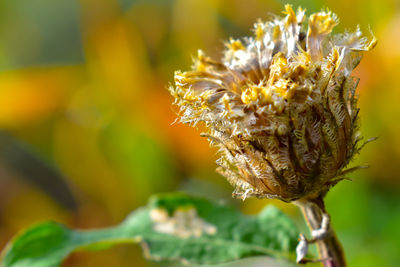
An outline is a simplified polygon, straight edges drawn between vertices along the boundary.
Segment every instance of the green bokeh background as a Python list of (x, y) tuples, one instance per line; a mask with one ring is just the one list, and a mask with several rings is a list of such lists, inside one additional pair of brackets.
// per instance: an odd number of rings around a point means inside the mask
[[(0, 4), (0, 129), (0, 214), (0, 248), (4, 247), (11, 237), (34, 222), (52, 219), (80, 229), (102, 227), (118, 223), (132, 210), (146, 203), (149, 196), (155, 193), (179, 190), (231, 202), (247, 214), (255, 214), (266, 204), (273, 203), (291, 215), (304, 230), (301, 215), (294, 206), (271, 200), (234, 201), (230, 196), (232, 189), (224, 179), (215, 173), (215, 152), (194, 128), (174, 123), (177, 110), (165, 88), (173, 81), (173, 72), (178, 69), (187, 70), (191, 64), (191, 58), (199, 48), (214, 58), (219, 58), (226, 38), (248, 35), (253, 24), (258, 18), (267, 19), (274, 13), (280, 13), (287, 2), (274, 0), (31, 0), (2, 0)], [(352, 165), (370, 163), (371, 168), (351, 175), (352, 181), (341, 182), (327, 196), (327, 206), (346, 252), (350, 266), (397, 266), (400, 261), (400, 116), (400, 78), (400, 2), (395, 0), (365, 1), (332, 0), (328, 1), (287, 1), (306, 8), (309, 13), (328, 8), (338, 15), (341, 24), (334, 30), (355, 29), (358, 23), (367, 36), (370, 29), (378, 39), (378, 46), (366, 55), (353, 74), (361, 78), (359, 86), (362, 130), (366, 138), (378, 136), (378, 140), (368, 145)], [(76, 253), (66, 260), (64, 266), (179, 266), (175, 263), (148, 263), (142, 256), (139, 246), (125, 245), (107, 251)], [(57, 174), (42, 175), (39, 183), (30, 168), (32, 161), (37, 168), (53, 168)], [(247, 266), (262, 266), (266, 261), (257, 259), (243, 262)], [(66, 183), (57, 182), (61, 175)]]

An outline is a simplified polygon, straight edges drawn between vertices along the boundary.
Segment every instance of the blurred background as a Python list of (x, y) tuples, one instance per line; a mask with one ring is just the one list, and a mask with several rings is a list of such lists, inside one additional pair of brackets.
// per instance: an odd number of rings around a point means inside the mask
[[(45, 220), (55, 220), (76, 228), (84, 229), (102, 227), (119, 223), (134, 209), (146, 203), (149, 196), (155, 193), (180, 190), (230, 202), (249, 214), (255, 214), (268, 203), (275, 204), (291, 216), (304, 228), (301, 215), (294, 206), (271, 200), (257, 200), (235, 201), (231, 199), (231, 186), (215, 172), (215, 152), (194, 128), (175, 123), (177, 108), (171, 105), (173, 100), (166, 89), (173, 80), (174, 70), (189, 70), (198, 48), (215, 58), (220, 58), (224, 39), (249, 35), (253, 24), (258, 18), (267, 19), (271, 13), (280, 13), (287, 2), (306, 8), (309, 14), (327, 7), (338, 15), (341, 24), (335, 30), (354, 29), (359, 23), (368, 37), (368, 26), (378, 38), (378, 46), (366, 55), (354, 74), (361, 78), (359, 86), (362, 130), (366, 138), (378, 136), (378, 140), (368, 145), (353, 164), (370, 163), (371, 169), (352, 174), (353, 181), (340, 182), (327, 196), (327, 206), (346, 252), (350, 266), (397, 266), (400, 261), (400, 107), (398, 103), (400, 96), (400, 1), (396, 0), (332, 0), (328, 1), (226, 0), (5, 0), (0, 2), (0, 250), (17, 233), (30, 225)], [(124, 245), (105, 251), (76, 253), (66, 260), (64, 266), (180, 266), (176, 263), (146, 262), (138, 245)], [(262, 266), (259, 261), (253, 265)]]

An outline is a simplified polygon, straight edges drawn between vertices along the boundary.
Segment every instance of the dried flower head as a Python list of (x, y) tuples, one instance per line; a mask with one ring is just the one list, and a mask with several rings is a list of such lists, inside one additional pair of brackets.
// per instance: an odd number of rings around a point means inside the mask
[(242, 41), (232, 39), (227, 43), (222, 62), (212, 60), (200, 51), (196, 60), (192, 71), (175, 73), (175, 87), (171, 87), (170, 91), (181, 110), (181, 121), (193, 125), (202, 122), (207, 130), (203, 135), (209, 138), (211, 144), (219, 147), (222, 156), (217, 162), (219, 172), (226, 177), (235, 188), (234, 195), (243, 198), (250, 196), (276, 198), (289, 201), (306, 198), (316, 198), (324, 194), (346, 174), (343, 169), (360, 149), (359, 143), (357, 98), (355, 92), (358, 80), (350, 75), (360, 61), (362, 52), (370, 50), (376, 43), (375, 39), (369, 42), (358, 29), (353, 33), (331, 34), (333, 28), (338, 22), (337, 17), (329, 11), (316, 13), (307, 18), (300, 7), (296, 14), (290, 5), (286, 5), (285, 18), (276, 17), (271, 21), (264, 22), (260, 21), (255, 24), (253, 37), (246, 38)]

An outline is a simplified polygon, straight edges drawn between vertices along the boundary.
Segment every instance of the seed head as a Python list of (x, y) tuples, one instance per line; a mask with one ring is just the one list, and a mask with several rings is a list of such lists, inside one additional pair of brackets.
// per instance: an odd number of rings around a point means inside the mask
[(357, 97), (354, 91), (359, 80), (351, 76), (351, 72), (360, 62), (363, 51), (368, 51), (376, 45), (374, 37), (371, 42), (362, 36), (360, 30), (332, 35), (332, 30), (338, 22), (336, 15), (329, 11), (315, 13), (307, 18), (300, 7), (296, 14), (290, 5), (286, 5), (285, 17), (278, 17), (266, 22), (258, 21), (254, 27), (254, 36), (238, 40), (231, 39), (226, 44), (223, 59), (217, 62), (199, 52), (192, 71), (175, 73), (175, 86), (169, 89), (181, 111), (181, 121), (195, 126), (199, 122), (204, 124), (207, 132), (202, 134), (209, 139), (211, 144), (219, 148), (222, 157), (216, 162), (219, 166), (218, 171), (235, 187), (234, 196), (244, 198), (248, 196), (275, 198), (290, 201), (305, 198), (315, 198), (324, 194), (344, 176), (343, 169), (360, 149), (359, 141)]

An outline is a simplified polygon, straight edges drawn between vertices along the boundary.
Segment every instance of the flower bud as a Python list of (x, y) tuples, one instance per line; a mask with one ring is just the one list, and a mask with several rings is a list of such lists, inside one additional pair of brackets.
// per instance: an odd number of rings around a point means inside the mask
[(316, 13), (306, 18), (305, 11), (299, 8), (296, 15), (290, 5), (286, 5), (285, 17), (255, 24), (253, 37), (228, 41), (222, 61), (215, 61), (199, 52), (192, 71), (175, 73), (175, 86), (170, 87), (170, 91), (181, 111), (181, 122), (193, 125), (202, 122), (207, 130), (203, 135), (209, 138), (211, 144), (219, 148), (222, 157), (216, 162), (219, 166), (218, 170), (235, 188), (234, 195), (243, 198), (250, 196), (274, 198), (290, 201), (305, 198), (315, 198), (325, 193), (343, 177), (343, 169), (360, 149), (359, 141), (357, 97), (355, 91), (358, 80), (350, 75), (361, 59), (362, 52), (370, 50), (376, 43), (375, 39), (369, 42), (358, 29), (353, 33), (347, 32), (343, 34), (331, 35), (332, 30), (338, 21), (335, 15), (329, 11)]

